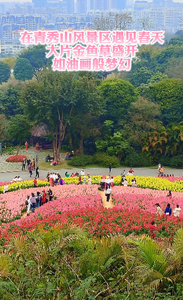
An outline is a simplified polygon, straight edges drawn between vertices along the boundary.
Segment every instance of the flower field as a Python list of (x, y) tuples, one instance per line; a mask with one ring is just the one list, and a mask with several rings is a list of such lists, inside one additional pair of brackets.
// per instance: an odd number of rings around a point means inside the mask
[[(156, 178), (154, 177), (132, 176), (126, 176), (127, 180), (128, 180), (129, 186), (131, 186), (131, 182), (133, 178), (135, 178), (137, 183), (138, 187), (142, 188), (147, 189), (147, 188), (157, 190), (169, 190), (179, 192), (183, 192), (183, 178), (181, 177), (162, 177), (164, 178), (158, 177)], [(24, 181), (13, 183), (8, 183), (9, 189), (7, 190), (11, 191), (15, 191), (21, 189), (26, 189), (31, 188), (35, 185), (34, 184), (33, 180), (26, 180), (28, 181)], [(66, 185), (67, 184), (78, 184), (78, 177), (71, 177), (67, 178), (63, 178)], [(102, 176), (99, 175), (95, 176), (91, 176), (92, 182), (92, 184), (100, 184), (101, 177)], [(38, 187), (44, 187), (49, 186), (48, 180), (40, 179), (38, 181)], [(121, 180), (121, 176), (114, 176), (114, 185), (120, 185)], [(4, 188), (5, 182), (4, 183), (0, 182), (0, 194), (4, 192)], [(82, 178), (83, 180), (83, 175)]]
[[(2, 223), (0, 230), (0, 237), (2, 245), (15, 235), (23, 233), (24, 234), (41, 226), (46, 230), (55, 226), (55, 224), (64, 224), (75, 225), (85, 230), (93, 236), (105, 236), (110, 234), (115, 235), (118, 233), (128, 235), (132, 233), (138, 234), (146, 234), (151, 235), (151, 221), (155, 220), (157, 226), (155, 232), (156, 238), (167, 238), (171, 240), (176, 230), (183, 225), (183, 211), (181, 211), (180, 218), (170, 217), (157, 217), (154, 204), (158, 202), (164, 210), (168, 201), (173, 208), (178, 204), (183, 208), (183, 198), (181, 192), (173, 192), (172, 200), (166, 197), (167, 191), (127, 187), (117, 186), (113, 187), (113, 197), (114, 207), (110, 209), (104, 208), (98, 190), (98, 185), (83, 185), (79, 186), (73, 185), (56, 186), (52, 188), (56, 200), (51, 201), (36, 209), (35, 213), (27, 217), (20, 218), (22, 209), (25, 208), (25, 197), (33, 192), (42, 191), (42, 187), (36, 188), (22, 189), (4, 194), (0, 198), (1, 221), (8, 223)], [(18, 219), (11, 222), (14, 218)]]

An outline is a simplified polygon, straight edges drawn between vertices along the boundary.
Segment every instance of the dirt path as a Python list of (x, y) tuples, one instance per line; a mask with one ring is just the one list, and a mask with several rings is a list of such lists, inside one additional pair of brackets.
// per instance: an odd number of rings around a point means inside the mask
[(102, 199), (103, 205), (105, 208), (113, 208), (114, 207), (114, 203), (113, 205), (111, 194), (110, 197), (110, 198), (109, 202), (106, 201), (106, 197), (104, 192), (103, 191), (99, 191), (99, 195), (100, 195)]

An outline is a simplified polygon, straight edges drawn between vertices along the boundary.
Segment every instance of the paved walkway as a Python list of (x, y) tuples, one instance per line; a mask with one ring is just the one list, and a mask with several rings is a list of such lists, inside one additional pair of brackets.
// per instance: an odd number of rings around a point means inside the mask
[[(14, 172), (16, 171), (0, 173), (0, 182), (5, 181), (11, 181), (15, 176), (20, 175), (23, 180), (27, 180), (31, 178), (30, 177), (28, 171), (28, 170), (24, 170), (26, 171)], [(135, 172), (134, 175), (139, 176), (148, 176), (157, 177), (158, 172), (157, 169), (145, 168), (133, 168)], [(88, 169), (85, 169), (85, 174), (89, 173), (91, 175), (99, 175), (108, 174), (108, 168), (92, 168)], [(53, 169), (48, 171), (51, 173), (54, 172), (59, 172), (61, 176), (65, 177), (64, 176), (66, 171), (68, 171), (69, 174), (77, 172), (80, 172), (81, 169), (75, 168), (67, 170), (65, 170), (67, 169), (55, 170)], [(173, 169), (165, 168), (165, 174), (174, 174), (174, 176), (182, 176), (182, 170), (180, 169)], [(121, 175), (124, 169), (123, 167), (119, 168), (112, 169), (111, 176), (117, 175)], [(40, 170), (40, 178), (46, 178), (46, 177), (48, 170)], [(33, 172), (32, 178), (34, 178), (35, 174), (35, 172)], [(126, 173), (128, 170), (130, 169), (126, 169)]]

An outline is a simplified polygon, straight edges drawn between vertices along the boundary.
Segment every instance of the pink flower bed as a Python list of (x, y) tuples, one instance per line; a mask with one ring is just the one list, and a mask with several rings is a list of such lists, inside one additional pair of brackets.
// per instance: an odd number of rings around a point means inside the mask
[(172, 200), (168, 197), (166, 197), (168, 192), (166, 191), (146, 189), (136, 188), (127, 187), (115, 186), (113, 189), (113, 197), (116, 201), (116, 207), (118, 207), (118, 209), (124, 208), (128, 208), (129, 210), (133, 211), (133, 209), (141, 209), (145, 211), (147, 211), (151, 213), (156, 213), (156, 208), (154, 204), (159, 203), (162, 209), (165, 210), (167, 203), (170, 203), (173, 210), (175, 208), (178, 203), (182, 209), (179, 217), (183, 217), (183, 193), (179, 192), (172, 192)]
[[(177, 203), (183, 208), (183, 202), (182, 193), (177, 192), (173, 192), (173, 199), (166, 198), (167, 191), (159, 191), (153, 190), (118, 186), (113, 188), (113, 196), (116, 202), (113, 209), (105, 209), (102, 204), (97, 185), (84, 185), (80, 186), (74, 185), (66, 185), (64, 186), (56, 186), (52, 189), (55, 196), (57, 196), (57, 200), (46, 203), (29, 216), (3, 225), (0, 229), (0, 242), (2, 244), (18, 234), (26, 234), (30, 231), (37, 228), (37, 226), (42, 226), (45, 230), (58, 224), (67, 224), (79, 226), (94, 236), (122, 233), (127, 235), (133, 232), (137, 234), (152, 234), (150, 222), (155, 219), (157, 225), (155, 234), (157, 238), (167, 238), (171, 240), (175, 231), (183, 225), (182, 211), (180, 219), (173, 216), (169, 217), (164, 216), (160, 217), (155, 215), (156, 210), (154, 204), (158, 202), (164, 210), (167, 203), (171, 203), (173, 209)], [(44, 188), (31, 188), (31, 189), (13, 192), (3, 195), (5, 197), (0, 201), (5, 203), (8, 208), (16, 214), (21, 212), (22, 207), (25, 207), (25, 199), (27, 194), (38, 191), (42, 191)], [(19, 210), (16, 210), (18, 204)]]
[[(48, 190), (48, 187), (42, 187), (38, 188), (32, 188), (21, 190), (19, 190), (3, 194), (0, 195), (0, 204), (1, 220), (3, 221), (7, 221), (12, 220), (16, 218), (21, 215), (21, 212), (24, 207), (25, 209), (25, 202), (27, 195), (31, 195), (31, 193), (36, 193), (37, 191), (42, 192), (43, 189)], [(52, 188), (53, 193), (55, 197), (60, 198), (68, 198), (74, 197), (75, 201), (76, 201), (75, 206), (77, 206), (79, 202), (75, 200), (77, 197), (82, 195), (83, 196), (89, 195), (93, 196), (98, 194), (98, 187), (96, 186), (84, 185), (79, 187), (75, 185), (64, 185), (62, 186), (56, 186)], [(55, 201), (53, 202), (56, 205)]]
[(176, 176), (167, 177), (163, 176), (165, 177), (160, 177), (158, 178), (165, 179), (166, 179), (170, 181), (171, 182), (179, 181), (183, 181), (183, 177), (174, 177)]

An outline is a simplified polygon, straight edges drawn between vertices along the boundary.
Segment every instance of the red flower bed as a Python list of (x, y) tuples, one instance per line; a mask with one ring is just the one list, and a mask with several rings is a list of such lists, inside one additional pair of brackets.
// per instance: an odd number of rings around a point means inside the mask
[(8, 162), (23, 162), (23, 159), (27, 159), (28, 158), (24, 155), (14, 155), (9, 157), (5, 160)]

